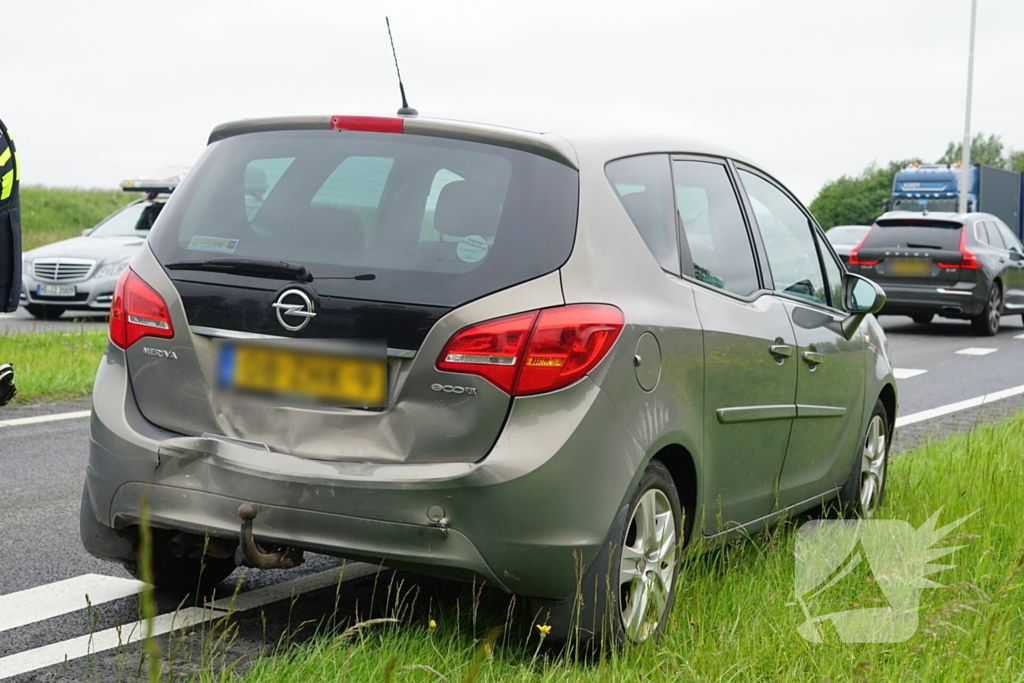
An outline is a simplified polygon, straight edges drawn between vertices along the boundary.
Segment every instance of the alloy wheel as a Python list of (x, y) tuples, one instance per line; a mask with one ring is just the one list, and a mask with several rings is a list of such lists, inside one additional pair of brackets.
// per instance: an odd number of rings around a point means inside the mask
[(872, 418), (868, 427), (862, 455), (860, 501), (861, 514), (864, 518), (872, 516), (880, 501), (885, 481), (887, 452), (887, 440), (884, 421), (881, 416), (876, 414)]
[(991, 330), (997, 331), (1000, 325), (1001, 311), (1001, 290), (997, 282), (994, 286), (990, 295), (988, 317), (989, 326)]
[(651, 488), (640, 497), (627, 526), (621, 555), (619, 577), (619, 602), (623, 627), (628, 638), (635, 642), (642, 642), (653, 635), (664, 617), (678, 565), (677, 558), (676, 520), (666, 494), (658, 488)]

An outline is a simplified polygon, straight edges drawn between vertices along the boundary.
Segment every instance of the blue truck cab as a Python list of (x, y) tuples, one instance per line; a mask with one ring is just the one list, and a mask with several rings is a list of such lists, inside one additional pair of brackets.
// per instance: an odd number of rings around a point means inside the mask
[(950, 164), (912, 164), (897, 173), (894, 179), (892, 194), (888, 203), (889, 210), (921, 212), (957, 212), (959, 207), (960, 176), (966, 174), (968, 201), (967, 212), (983, 212), (993, 214), (1001, 219), (1020, 237), (1024, 237), (1022, 194), (1024, 178), (1020, 173), (981, 164), (972, 164), (964, 170), (960, 163)]

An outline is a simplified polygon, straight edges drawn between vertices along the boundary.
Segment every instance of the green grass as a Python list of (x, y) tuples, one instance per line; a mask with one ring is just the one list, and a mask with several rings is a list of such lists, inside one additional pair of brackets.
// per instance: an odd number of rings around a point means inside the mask
[[(889, 644), (844, 644), (829, 631), (823, 644), (808, 643), (797, 634), (804, 615), (793, 603), (795, 524), (787, 524), (744, 543), (713, 551), (685, 562), (669, 630), (659, 642), (630, 648), (592, 662), (538, 650), (540, 632), (530, 627), (527, 615), (509, 619), (509, 597), (486, 592), (480, 597), (468, 587), (460, 598), (438, 601), (403, 593), (395, 584), (378, 589), (377, 600), (392, 605), (384, 613), (397, 619), (332, 636), (322, 635), (258, 660), (238, 679), (248, 683), (331, 681), (487, 681), (491, 682), (580, 681), (1023, 681), (1024, 670), (1024, 412), (999, 424), (983, 426), (941, 442), (926, 444), (895, 458), (891, 464), (888, 498), (878, 517), (905, 520), (917, 528), (941, 507), (940, 525), (978, 510), (944, 544), (966, 546), (940, 561), (957, 566), (929, 577), (947, 587), (923, 589), (918, 632), (906, 642)], [(867, 574), (838, 584), (829, 606), (836, 609), (877, 606), (880, 593)], [(223, 670), (208, 669), (198, 676), (205, 683), (235, 678)]]
[(107, 330), (89, 330), (85, 331), (47, 331), (16, 333), (0, 333), (0, 359), (14, 364), (18, 392), (13, 405), (84, 397), (90, 395), (99, 362), (107, 343)]
[(88, 190), (27, 186), (21, 188), (20, 197), (23, 232), (23, 250), (27, 251), (43, 245), (77, 236), (85, 229), (92, 227), (116, 210), (139, 198), (136, 193), (128, 193), (118, 190)]

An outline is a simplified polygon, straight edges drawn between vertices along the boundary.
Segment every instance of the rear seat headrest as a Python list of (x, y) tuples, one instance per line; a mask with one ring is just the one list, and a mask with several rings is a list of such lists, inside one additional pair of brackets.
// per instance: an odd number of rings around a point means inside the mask
[(444, 186), (439, 195), (433, 220), (434, 229), (444, 235), (463, 237), (470, 235), (477, 235), (487, 238), (495, 235), (500, 216), (502, 196), (497, 190), (485, 184), (472, 181), (463, 180), (451, 182)]

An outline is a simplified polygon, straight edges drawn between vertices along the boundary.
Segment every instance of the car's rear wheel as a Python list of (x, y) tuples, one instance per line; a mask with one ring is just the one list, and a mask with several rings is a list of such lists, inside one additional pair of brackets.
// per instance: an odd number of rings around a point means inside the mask
[(1000, 326), (1002, 309), (1002, 288), (998, 282), (994, 282), (992, 286), (984, 308), (978, 315), (972, 318), (972, 326), (976, 334), (984, 336), (994, 336), (998, 331)]
[(25, 307), (29, 314), (38, 319), (47, 320), (53, 320), (59, 318), (66, 310), (66, 308), (50, 305), (30, 304)]
[[(237, 566), (233, 558), (216, 558), (207, 554), (194, 557), (187, 555), (179, 557), (172, 552), (170, 541), (175, 533), (154, 528), (153, 533), (152, 566), (152, 582), (156, 587), (191, 596), (205, 596), (210, 594), (214, 588), (231, 574)], [(140, 562), (138, 558), (136, 561), (124, 564), (127, 571), (137, 579), (144, 580)]]
[(890, 433), (887, 414), (882, 400), (877, 400), (870, 418), (856, 459), (849, 477), (841, 491), (837, 501), (837, 510), (841, 516), (869, 518), (874, 514), (884, 498), (888, 463)]
[(921, 324), (928, 324), (932, 322), (934, 314), (923, 314), (911, 316), (914, 323)]
[(542, 608), (534, 610), (539, 624), (552, 626), (548, 638), (559, 644), (575, 644), (591, 649), (656, 639), (663, 630), (671, 612), (684, 537), (682, 529), (689, 529), (689, 522), (685, 525), (679, 496), (670, 472), (661, 462), (654, 460), (648, 466), (629, 503), (619, 515), (609, 535), (609, 542), (582, 577), (580, 595), (563, 603), (534, 602)]

